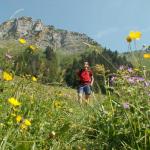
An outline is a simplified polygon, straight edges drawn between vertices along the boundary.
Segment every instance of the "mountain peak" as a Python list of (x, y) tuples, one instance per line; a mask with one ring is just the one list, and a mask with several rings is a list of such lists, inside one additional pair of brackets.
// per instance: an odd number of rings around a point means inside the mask
[(66, 31), (68, 30), (56, 29), (54, 26), (50, 25), (44, 25), (40, 19), (33, 21), (34, 20), (30, 17), (22, 16), (24, 17), (16, 18), (12, 19), (5, 22), (0, 25), (0, 40), (7, 40), (11, 39), (12, 40), (16, 40), (19, 38), (25, 38), (28, 42), (36, 45), (40, 47), (45, 49), (48, 45), (49, 46), (56, 49), (61, 49), (71, 51), (81, 51), (86, 48), (86, 45), (84, 43), (92, 44), (101, 46), (96, 42), (85, 34), (83, 34), (76, 32)]

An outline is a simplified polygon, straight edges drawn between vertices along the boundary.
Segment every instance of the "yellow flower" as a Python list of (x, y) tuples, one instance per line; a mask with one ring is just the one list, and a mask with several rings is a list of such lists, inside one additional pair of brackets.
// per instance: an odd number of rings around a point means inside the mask
[(33, 76), (32, 77), (32, 81), (37, 81), (37, 78)]
[(61, 108), (61, 103), (59, 101), (55, 101), (54, 103), (54, 107), (57, 108)]
[(27, 119), (25, 119), (23, 123), (22, 123), (20, 127), (21, 127), (21, 129), (25, 130), (29, 127), (27, 126), (31, 126), (31, 122)]
[(31, 122), (27, 119), (25, 119), (24, 124), (27, 126), (31, 126)]
[(28, 127), (24, 124), (21, 124), (20, 128), (21, 126), (21, 129), (26, 130), (27, 128)]
[(133, 31), (132, 30), (129, 34), (129, 37), (133, 40), (137, 39), (136, 38), (135, 32)]
[(136, 32), (135, 33), (136, 40), (139, 40), (140, 39), (142, 35), (141, 32), (138, 31)]
[(22, 118), (19, 114), (16, 118), (17, 123), (21, 123), (19, 122), (23, 119)]
[(132, 31), (129, 33), (129, 37), (133, 40), (139, 40), (140, 39), (142, 34), (140, 34), (142, 33), (138, 31), (134, 32), (136, 31)]
[(132, 40), (130, 36), (127, 36), (126, 40), (128, 43), (132, 42)]
[(22, 38), (20, 38), (19, 41), (21, 44), (26, 44), (26, 40)]
[(21, 104), (18, 100), (12, 97), (8, 99), (8, 101), (11, 105), (16, 106), (20, 106)]
[(133, 69), (136, 71), (139, 71), (139, 69), (137, 68)]
[(11, 81), (13, 79), (12, 75), (7, 72), (4, 71), (3, 74), (3, 79), (7, 81)]
[(30, 45), (29, 47), (33, 52), (37, 49), (36, 48), (34, 45)]
[(144, 54), (143, 57), (146, 58), (150, 58), (150, 54)]

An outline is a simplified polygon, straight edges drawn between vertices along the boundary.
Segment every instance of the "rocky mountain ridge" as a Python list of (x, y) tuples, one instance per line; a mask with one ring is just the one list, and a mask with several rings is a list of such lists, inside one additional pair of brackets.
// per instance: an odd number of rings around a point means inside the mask
[(25, 38), (29, 43), (34, 44), (44, 49), (48, 46), (49, 46), (55, 49), (61, 49), (73, 52), (80, 51), (81, 51), (87, 47), (86, 43), (100, 46), (97, 42), (92, 39), (85, 34), (83, 34), (76, 32), (66, 31), (68, 30), (56, 29), (54, 26), (50, 25), (44, 25), (41, 20), (37, 20), (33, 21), (34, 20), (30, 17), (19, 17), (21, 18), (17, 18), (9, 20), (5, 22), (0, 25), (0, 40), (8, 40), (12, 39), (13, 40), (17, 40), (20, 38)]

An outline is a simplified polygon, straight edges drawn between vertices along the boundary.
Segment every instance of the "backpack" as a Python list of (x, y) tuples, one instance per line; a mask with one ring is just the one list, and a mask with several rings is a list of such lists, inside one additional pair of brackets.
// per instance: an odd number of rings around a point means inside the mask
[[(83, 70), (82, 68), (79, 72), (79, 74), (78, 74), (80, 78), (80, 83), (82, 83), (86, 82), (84, 83), (92, 81), (91, 80), (91, 75), (90, 74), (92, 73), (91, 70), (88, 70), (89, 75), (90, 77), (90, 81), (84, 81), (84, 77), (82, 82), (82, 78), (81, 75), (83, 71)], [(86, 77), (85, 76), (85, 78), (86, 78)]]

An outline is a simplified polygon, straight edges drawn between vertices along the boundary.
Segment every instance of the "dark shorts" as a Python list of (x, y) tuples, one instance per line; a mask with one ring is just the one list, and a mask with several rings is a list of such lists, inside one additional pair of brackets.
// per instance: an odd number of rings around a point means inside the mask
[(90, 95), (91, 93), (91, 89), (90, 85), (80, 85), (78, 88), (78, 93), (80, 94), (81, 92), (81, 94), (85, 93), (85, 95)]

